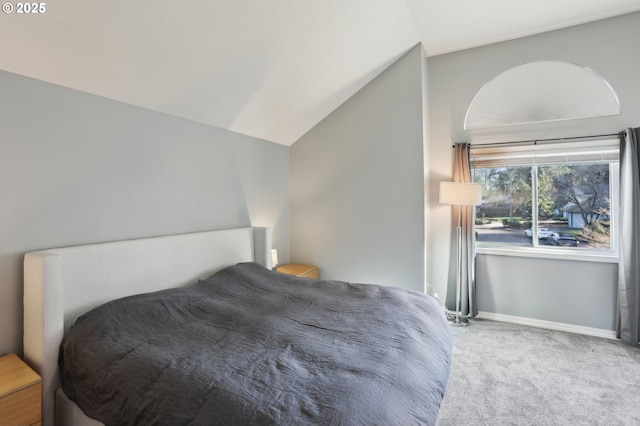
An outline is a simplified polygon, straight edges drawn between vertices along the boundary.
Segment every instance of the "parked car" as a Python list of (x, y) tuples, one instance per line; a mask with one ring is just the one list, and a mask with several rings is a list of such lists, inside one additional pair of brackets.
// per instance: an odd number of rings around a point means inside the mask
[[(547, 239), (553, 236), (558, 236), (558, 234), (545, 227), (541, 227), (537, 229), (538, 239)], [(533, 232), (531, 228), (524, 231), (524, 235), (531, 238), (533, 234)]]
[(560, 246), (573, 247), (579, 247), (579, 241), (575, 237), (567, 235), (557, 235), (549, 237), (547, 241), (550, 245)]

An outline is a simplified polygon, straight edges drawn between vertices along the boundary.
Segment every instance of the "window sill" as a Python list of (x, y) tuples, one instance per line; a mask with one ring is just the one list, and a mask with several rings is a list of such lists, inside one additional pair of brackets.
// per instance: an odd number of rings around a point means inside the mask
[(611, 252), (588, 252), (584, 251), (576, 252), (580, 249), (572, 249), (532, 247), (521, 247), (523, 246), (507, 247), (476, 247), (476, 254), (523, 257), (553, 259), (559, 260), (582, 261), (608, 263), (618, 263), (618, 257), (617, 253)]

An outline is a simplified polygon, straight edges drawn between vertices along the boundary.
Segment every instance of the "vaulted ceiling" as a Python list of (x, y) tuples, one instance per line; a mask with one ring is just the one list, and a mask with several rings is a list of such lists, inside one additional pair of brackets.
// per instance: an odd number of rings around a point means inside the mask
[(206, 0), (178, 1), (155, 0), (67, 0), (44, 3), (45, 11), (39, 14), (18, 14), (16, 9), (0, 16), (0, 69), (96, 95), (279, 143), (290, 145), (414, 45), (421, 41), (428, 56), (440, 54), (565, 27), (640, 10), (640, 1), (636, 0), (343, 0)]

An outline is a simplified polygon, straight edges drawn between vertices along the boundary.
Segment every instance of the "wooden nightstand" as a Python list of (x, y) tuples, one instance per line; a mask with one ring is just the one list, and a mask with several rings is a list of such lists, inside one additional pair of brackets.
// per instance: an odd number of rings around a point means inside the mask
[(19, 358), (13, 354), (0, 357), (0, 425), (10, 425), (21, 426), (40, 425), (41, 419), (41, 402), (42, 388), (41, 377), (36, 373)]
[(319, 279), (318, 268), (312, 265), (296, 264), (284, 264), (286, 265), (277, 266), (275, 271), (279, 272), (300, 277)]

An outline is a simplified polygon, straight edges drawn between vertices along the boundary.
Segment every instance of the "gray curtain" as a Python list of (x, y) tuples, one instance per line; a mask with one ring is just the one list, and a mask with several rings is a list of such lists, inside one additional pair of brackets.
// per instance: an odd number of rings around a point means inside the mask
[[(477, 311), (475, 281), (475, 252), (474, 219), (474, 206), (462, 206), (461, 211), (462, 245), (461, 304), (461, 315), (468, 317), (477, 317)], [(455, 299), (456, 281), (457, 236), (455, 228), (458, 222), (458, 208), (454, 207), (452, 211), (452, 230), (450, 263), (447, 288), (446, 307), (449, 311), (455, 312), (456, 298)], [(470, 143), (456, 143), (454, 147), (454, 167), (453, 182), (472, 182), (470, 164)]]
[(628, 129), (620, 134), (620, 240), (618, 290), (619, 318), (618, 337), (624, 342), (631, 345), (640, 346), (639, 326), (640, 320), (640, 197), (640, 154), (638, 150), (638, 141), (640, 137), (640, 128)]

